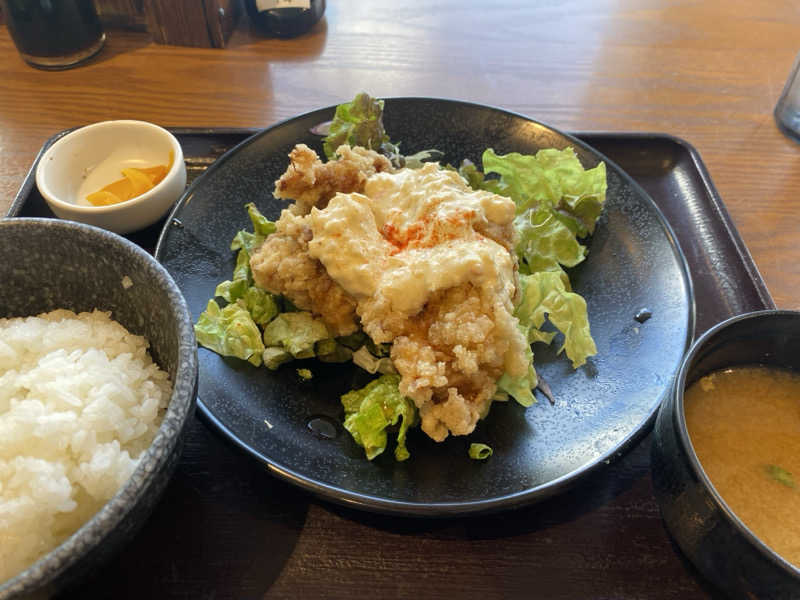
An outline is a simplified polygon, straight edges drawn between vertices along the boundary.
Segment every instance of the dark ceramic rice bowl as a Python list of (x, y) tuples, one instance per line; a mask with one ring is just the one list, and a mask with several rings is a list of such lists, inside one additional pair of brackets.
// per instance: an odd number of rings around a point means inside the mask
[(112, 317), (133, 333), (148, 338), (152, 359), (169, 373), (173, 388), (168, 408), (156, 436), (131, 477), (105, 506), (67, 540), (12, 579), (0, 583), (0, 599), (35, 596), (44, 597), (73, 584), (113, 555), (144, 523), (167, 485), (181, 452), (184, 432), (194, 412), (197, 383), (197, 355), (192, 322), (183, 297), (168, 273), (145, 251), (118, 235), (87, 225), (53, 219), (15, 218), (0, 220), (0, 317), (30, 316), (60, 308), (81, 312), (96, 309), (111, 311)]

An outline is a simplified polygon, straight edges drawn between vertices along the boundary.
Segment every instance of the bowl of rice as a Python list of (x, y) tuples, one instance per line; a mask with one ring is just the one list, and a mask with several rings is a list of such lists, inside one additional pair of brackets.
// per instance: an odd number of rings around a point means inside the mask
[(13, 218), (0, 220), (0, 452), (0, 599), (35, 596), (45, 597), (78, 583), (85, 575), (102, 564), (136, 533), (157, 503), (180, 457), (184, 432), (193, 415), (197, 385), (197, 353), (191, 318), (181, 293), (165, 269), (150, 254), (116, 234), (89, 225), (55, 219)]

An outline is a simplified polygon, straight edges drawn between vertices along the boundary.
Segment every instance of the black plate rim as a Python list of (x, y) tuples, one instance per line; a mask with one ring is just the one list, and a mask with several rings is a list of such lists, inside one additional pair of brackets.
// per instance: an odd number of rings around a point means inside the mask
[[(670, 386), (665, 384), (665, 389), (646, 418), (615, 446), (580, 467), (542, 484), (513, 493), (485, 499), (460, 502), (414, 502), (394, 500), (353, 491), (317, 481), (272, 460), (244, 442), (211, 412), (198, 393), (197, 404), (198, 416), (213, 430), (239, 450), (262, 464), (274, 475), (323, 499), (344, 506), (375, 513), (402, 516), (431, 517), (452, 517), (497, 512), (540, 501), (560, 493), (596, 472), (610, 465), (623, 456), (650, 431)], [(491, 105), (447, 98), (410, 96), (381, 98), (388, 102), (433, 102), (500, 113), (532, 123), (560, 136), (601, 160), (611, 167), (638, 196), (647, 201), (665, 232), (680, 269), (687, 296), (687, 333), (683, 349), (684, 356), (695, 338), (696, 318), (696, 301), (688, 262), (673, 230), (660, 208), (645, 190), (617, 164), (602, 153), (576, 137), (526, 115)], [(198, 187), (202, 186), (206, 177), (221, 168), (241, 150), (274, 130), (319, 113), (321, 123), (332, 118), (336, 104), (308, 111), (277, 122), (259, 131), (232, 147), (214, 161), (205, 172), (195, 179), (171, 210), (159, 235), (153, 255), (159, 260), (163, 244), (175, 216), (190, 199)]]

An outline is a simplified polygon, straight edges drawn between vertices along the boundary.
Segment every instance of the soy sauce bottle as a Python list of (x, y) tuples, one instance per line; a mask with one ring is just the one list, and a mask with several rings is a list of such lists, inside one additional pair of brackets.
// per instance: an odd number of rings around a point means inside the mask
[(325, 0), (244, 0), (251, 21), (258, 30), (267, 35), (285, 38), (295, 37), (307, 32), (316, 23), (320, 20), (325, 10)]

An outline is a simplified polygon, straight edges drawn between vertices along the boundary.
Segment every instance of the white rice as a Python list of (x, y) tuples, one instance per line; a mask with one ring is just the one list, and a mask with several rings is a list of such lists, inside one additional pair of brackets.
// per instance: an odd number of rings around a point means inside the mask
[(150, 445), (161, 422), (172, 390), (168, 375), (156, 366), (147, 353), (148, 342), (142, 337), (133, 335), (103, 311), (77, 314), (63, 309), (34, 317), (0, 319), (0, 582), (12, 577), (68, 537), (108, 501), (133, 472), (143, 451)]

